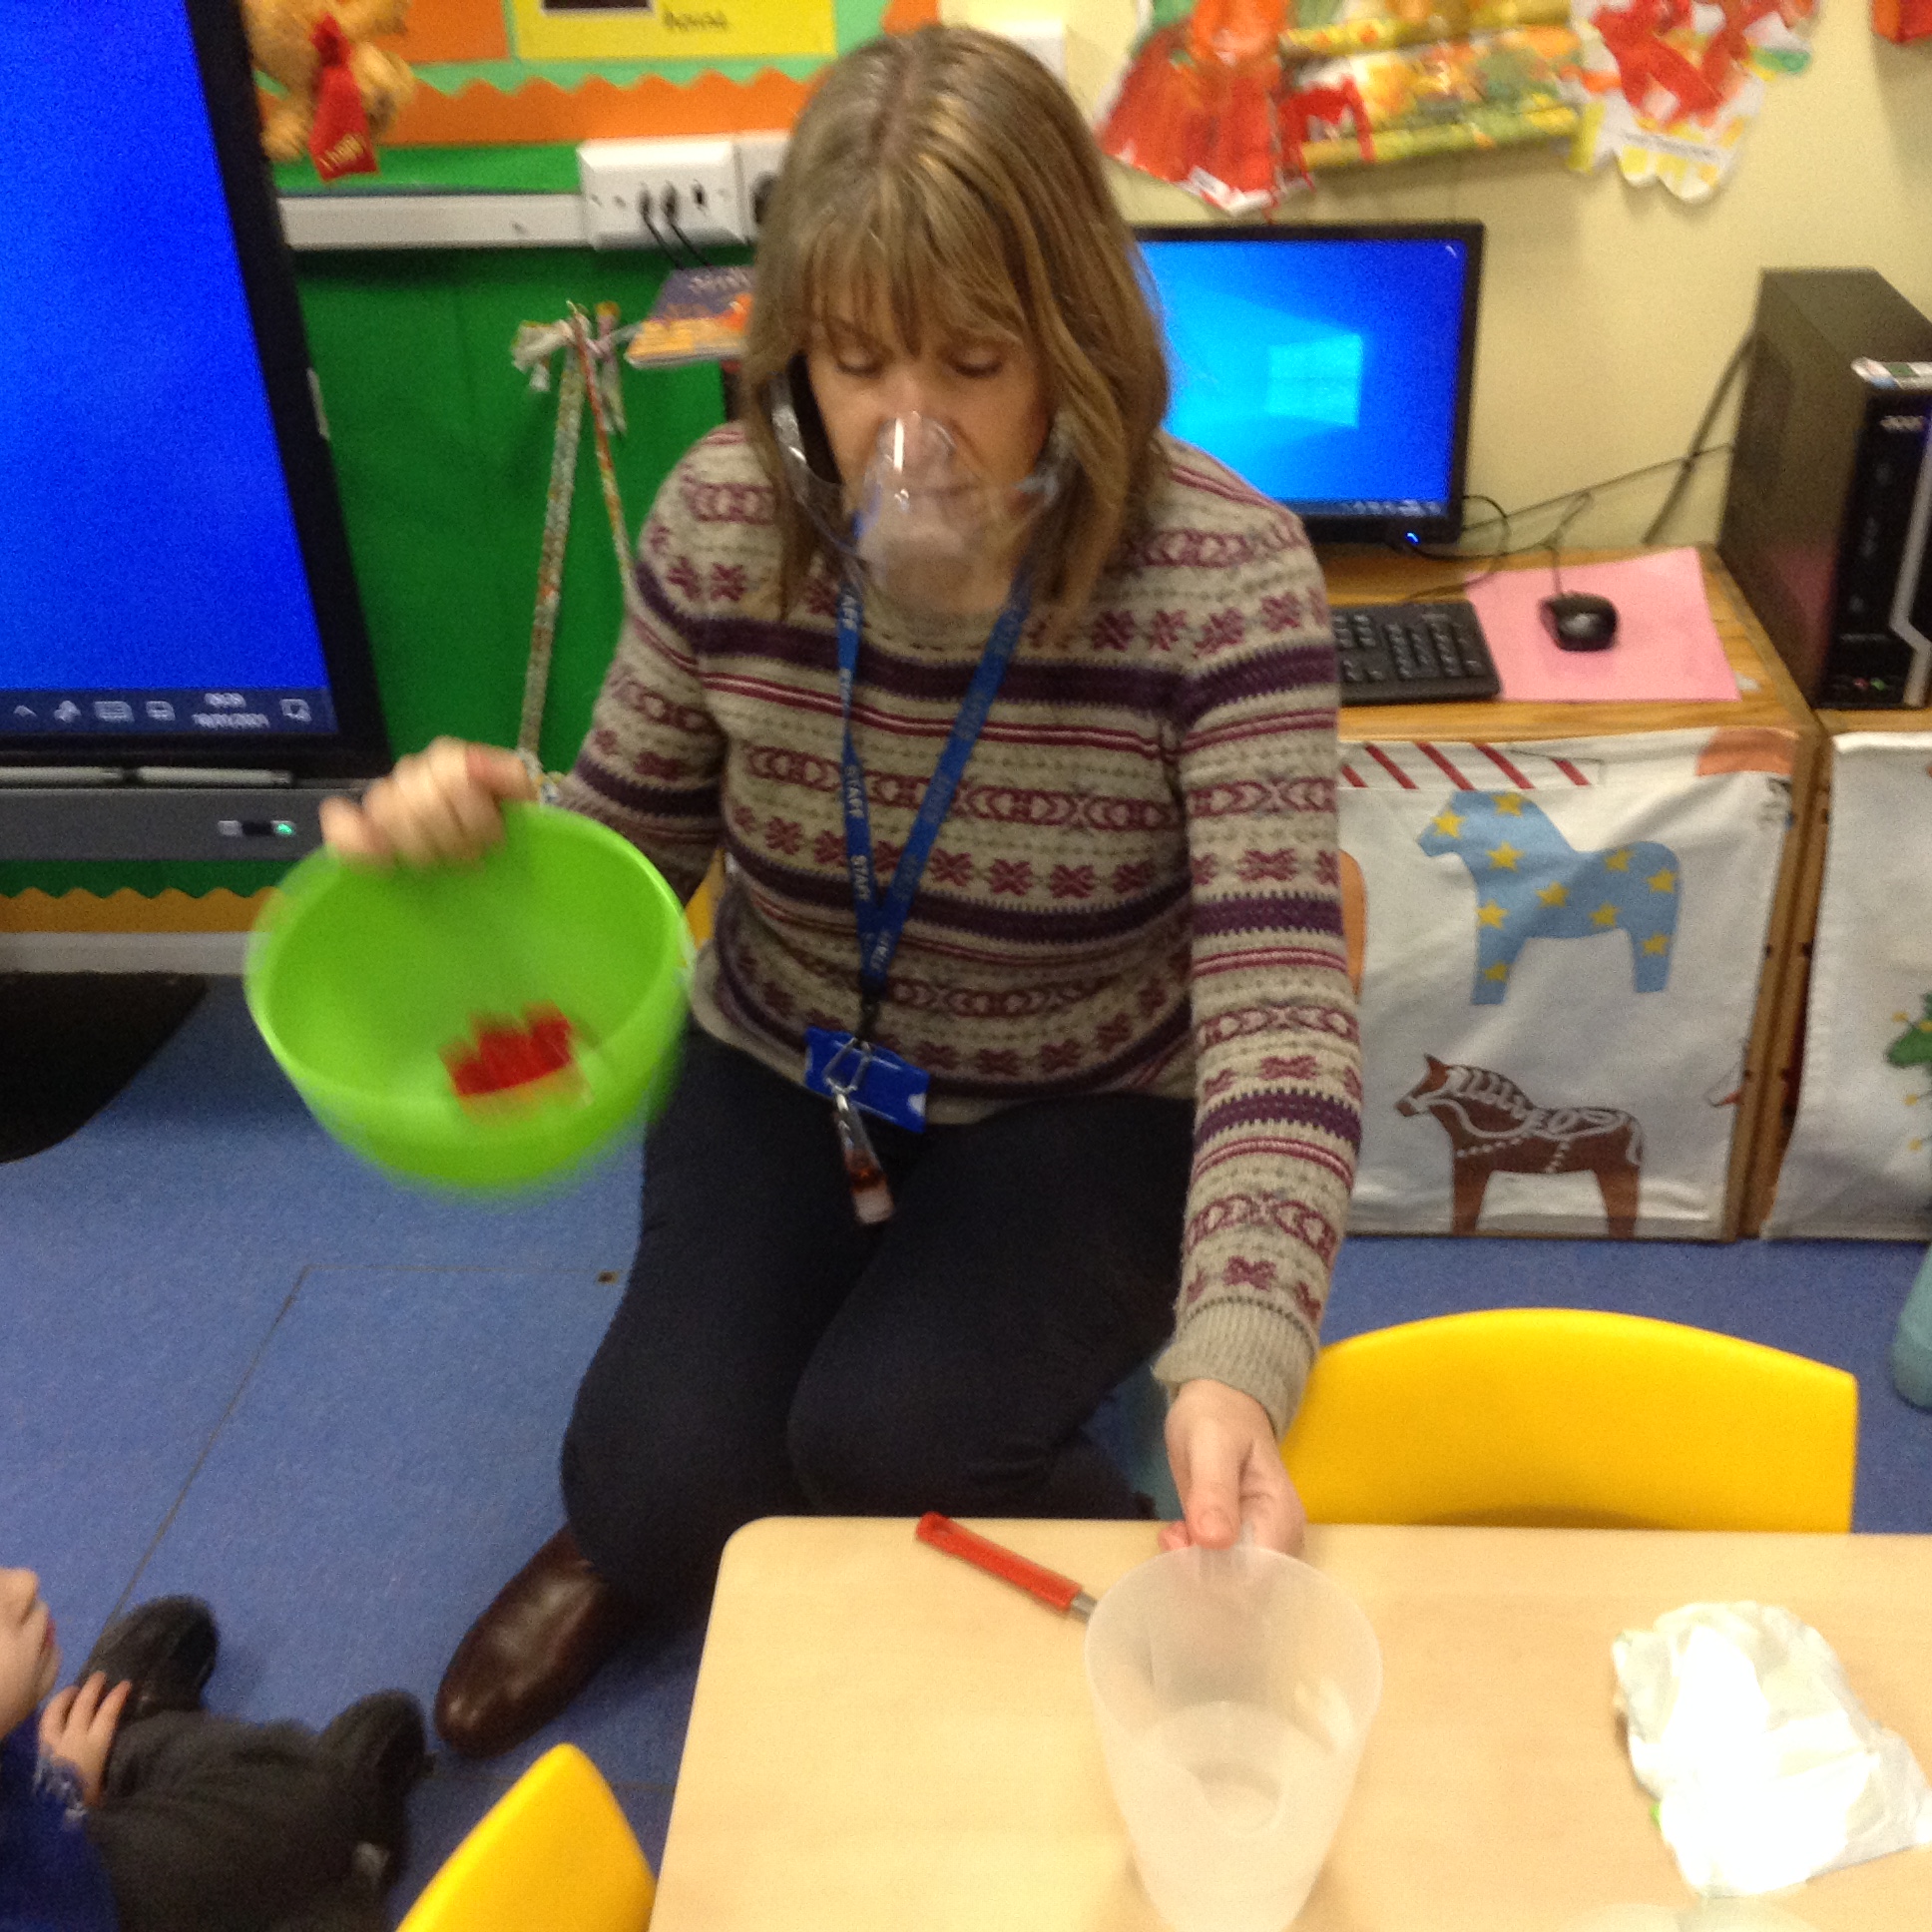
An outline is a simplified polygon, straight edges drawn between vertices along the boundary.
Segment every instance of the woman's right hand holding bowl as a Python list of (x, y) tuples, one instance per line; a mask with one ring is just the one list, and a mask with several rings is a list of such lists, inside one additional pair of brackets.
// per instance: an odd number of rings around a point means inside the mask
[(321, 803), (321, 828), (328, 847), (349, 862), (382, 868), (398, 862), (413, 867), (473, 863), (503, 836), (502, 803), (507, 800), (535, 801), (539, 793), (536, 780), (516, 752), (504, 748), (440, 736), (423, 751), (402, 757), (389, 775), (372, 783), (359, 799), (332, 797)]

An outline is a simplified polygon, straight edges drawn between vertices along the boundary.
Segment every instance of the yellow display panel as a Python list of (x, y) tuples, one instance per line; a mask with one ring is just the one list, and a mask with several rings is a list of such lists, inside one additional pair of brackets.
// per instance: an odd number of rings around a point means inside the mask
[(634, 8), (573, 4), (568, 0), (511, 0), (516, 57), (526, 61), (652, 61), (832, 57), (836, 52), (834, 0), (660, 0), (658, 5)]

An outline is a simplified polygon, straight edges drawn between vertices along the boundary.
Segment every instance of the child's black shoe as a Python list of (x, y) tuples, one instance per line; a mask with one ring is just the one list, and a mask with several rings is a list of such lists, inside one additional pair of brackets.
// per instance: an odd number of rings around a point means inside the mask
[(385, 1854), (384, 1881), (401, 1866), (406, 1846), (407, 1796), (429, 1769), (425, 1724), (419, 1702), (406, 1692), (391, 1690), (368, 1695), (345, 1709), (321, 1732), (320, 1749), (340, 1769), (355, 1804), (357, 1838)]
[(108, 1625), (81, 1670), (80, 1683), (100, 1671), (112, 1686), (129, 1680), (135, 1687), (121, 1720), (124, 1725), (161, 1711), (193, 1711), (201, 1709), (203, 1692), (218, 1660), (219, 1636), (211, 1608), (193, 1597), (172, 1596), (142, 1604)]

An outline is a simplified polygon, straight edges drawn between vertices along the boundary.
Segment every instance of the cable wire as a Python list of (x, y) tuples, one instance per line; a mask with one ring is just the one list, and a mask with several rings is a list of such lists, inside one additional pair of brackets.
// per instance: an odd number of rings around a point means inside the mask
[(1586, 489), (1579, 492), (1573, 505), (1558, 522), (1547, 539), (1556, 596), (1563, 595), (1560, 562), (1561, 541), (1570, 526), (1594, 501), (1594, 490)]
[[(1747, 331), (1725, 363), (1684, 455), (1655, 462), (1509, 511), (1495, 499), (1480, 493), (1466, 492), (1462, 501), (1488, 504), (1494, 515), (1463, 523), (1463, 534), (1501, 524), (1499, 547), (1485, 554), (1426, 550), (1419, 544), (1386, 539), (1387, 547), (1399, 554), (1447, 563), (1466, 561), (1483, 565), (1475, 576), (1409, 593), (1400, 601), (1419, 604), (1450, 596), (1460, 597), (1493, 575), (1511, 558), (1548, 550), (1557, 593), (1562, 594), (1560, 547), (1569, 528), (1594, 502), (1599, 493), (1666, 471), (1677, 471), (1672, 487), (1641, 540), (1647, 546), (1655, 542), (1676, 510), (1697, 465), (1706, 457), (1731, 451), (1734, 442), (1706, 443), (1704, 438), (1746, 362), (1755, 336)], [(1513, 548), (1510, 542), (1512, 523), (1553, 507), (1563, 511), (1553, 529), (1541, 539)]]
[[(651, 235), (654, 246), (665, 255), (669, 264), (674, 268), (686, 265), (685, 259), (660, 228), (653, 215), (650, 196), (640, 195), (639, 208), (644, 226)], [(705, 266), (710, 265), (692, 249), (687, 239), (683, 244), (692, 257), (691, 265)], [(674, 233), (683, 239), (668, 209), (665, 216)], [(667, 200), (672, 200), (674, 196), (668, 195)]]
[(1429, 602), (1445, 596), (1465, 596), (1468, 590), (1496, 573), (1509, 551), (1511, 516), (1497, 500), (1479, 493), (1465, 493), (1463, 501), (1487, 503), (1497, 514), (1485, 522), (1500, 522), (1502, 529), (1501, 543), (1496, 550), (1471, 556), (1458, 552), (1427, 551), (1416, 545), (1404, 546), (1394, 543), (1390, 546), (1400, 554), (1421, 556), (1439, 562), (1480, 561), (1484, 567), (1473, 577), (1465, 577), (1452, 584), (1445, 584), (1410, 593), (1400, 601), (1407, 603)]
[[(1685, 454), (1649, 464), (1508, 511), (1492, 496), (1466, 492), (1462, 501), (1487, 504), (1495, 515), (1463, 523), (1463, 534), (1501, 524), (1499, 548), (1486, 553), (1428, 550), (1419, 545), (1387, 540), (1388, 547), (1399, 554), (1448, 563), (1463, 561), (1483, 563), (1480, 573), (1459, 583), (1411, 593), (1403, 602), (1419, 602), (1454, 593), (1461, 594), (1495, 574), (1505, 560), (1548, 549), (1560, 592), (1560, 551), (1562, 536), (1600, 493), (1669, 470), (1678, 472), (1671, 490), (1643, 536), (1645, 546), (1655, 542), (1679, 504), (1696, 465), (1709, 456), (1730, 452), (1733, 442), (1706, 443), (1704, 439), (1746, 360), (1754, 338), (1748, 331), (1730, 355), (1708, 400)], [(1546, 537), (1513, 549), (1510, 540), (1512, 523), (1554, 507), (1564, 512)]]
[[(677, 221), (678, 193), (675, 187), (666, 189), (663, 201), (663, 215), (666, 225), (682, 245), (694, 266), (706, 268), (712, 264), (695, 245)], [(694, 196), (695, 204), (702, 213), (705, 205), (702, 190), (697, 190)]]
[[(1540, 510), (1570, 504), (1580, 493), (1595, 495), (1685, 464), (1729, 451), (1733, 445), (1727, 442), (1704, 445), (1690, 458), (1679, 456), (1660, 460), (1587, 485), (1576, 487), (1518, 508), (1508, 514), (1514, 518), (1525, 518)], [(1499, 518), (1484, 518), (1465, 526), (1465, 530), (1485, 528)], [(1539, 542), (1525, 547), (1531, 550), (1544, 547)]]
[(709, 268), (712, 264), (709, 259), (692, 242), (668, 211), (665, 218), (668, 227), (681, 243), (691, 258), (693, 265), (702, 268)]
[(639, 210), (643, 225), (651, 236), (654, 246), (675, 264), (676, 257), (671, 244), (653, 218), (650, 195), (648, 191), (639, 197)]
[(1754, 339), (1754, 332), (1747, 330), (1736, 346), (1724, 367), (1693, 433), (1687, 453), (1680, 461), (1679, 472), (1665, 500), (1640, 540), (1646, 546), (1653, 544), (1667, 525), (1687, 490), (1693, 466), (1705, 451), (1704, 439), (1730, 390), (1746, 364)]

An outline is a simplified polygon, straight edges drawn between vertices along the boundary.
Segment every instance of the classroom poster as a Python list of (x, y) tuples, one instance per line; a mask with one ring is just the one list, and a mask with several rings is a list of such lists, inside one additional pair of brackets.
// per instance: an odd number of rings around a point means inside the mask
[(1811, 967), (1797, 1112), (1764, 1231), (1772, 1235), (1927, 1240), (1932, 1234), (1932, 893), (1928, 893), (1925, 856), (1932, 847), (1932, 733), (1867, 732), (1834, 738), (1826, 856)]
[(1822, 0), (1724, 0), (1713, 6), (1692, 0), (1632, 0), (1621, 6), (1575, 0), (1574, 23), (1581, 49), (1574, 72), (1584, 116), (1572, 154), (1572, 166), (1584, 172), (1613, 159), (1631, 184), (1660, 183), (1688, 202), (1704, 201), (1730, 176), (1747, 130), (1763, 104), (1769, 81), (1804, 73)]
[(453, 147), (581, 142), (585, 139), (716, 134), (790, 126), (822, 65), (881, 31), (908, 31), (938, 18), (938, 0), (652, 0), (620, 5), (608, 0), (411, 0), (406, 27), (377, 43), (408, 62), (419, 84), (381, 145)]
[(1378, 1233), (1525, 1233), (1713, 1239), (1724, 1230), (1730, 1157), (1789, 806), (1792, 737), (1778, 731), (1717, 729), (1527, 744), (1382, 742), (1342, 744), (1338, 802), (1345, 905), (1364, 1041), (1363, 1138), (1350, 1214), (1351, 1230)]

